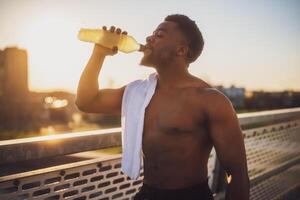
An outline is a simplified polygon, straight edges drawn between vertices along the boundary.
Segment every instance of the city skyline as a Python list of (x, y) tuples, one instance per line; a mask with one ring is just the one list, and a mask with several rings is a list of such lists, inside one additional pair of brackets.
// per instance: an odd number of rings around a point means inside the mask
[[(188, 3), (177, 2), (173, 4), (169, 1), (153, 5), (149, 2), (128, 1), (131, 3), (113, 1), (105, 4), (98, 1), (72, 1), (72, 4), (67, 1), (28, 1), (24, 2), (0, 0), (0, 32), (0, 49), (3, 50), (7, 47), (14, 46), (28, 51), (29, 81), (29, 89), (33, 91), (60, 90), (75, 92), (82, 71), (92, 51), (92, 44), (80, 42), (76, 37), (80, 27), (97, 27), (115, 25), (126, 30), (140, 42), (144, 43), (145, 39), (168, 14), (179, 13), (185, 14), (195, 20), (203, 34), (205, 42), (204, 49), (197, 61), (190, 66), (191, 73), (214, 85), (244, 87), (248, 90), (265, 90), (269, 91), (292, 90), (300, 90), (300, 81), (298, 77), (300, 73), (300, 38), (300, 25), (299, 2), (286, 0), (285, 5), (278, 1), (260, 1), (234, 3), (230, 1), (226, 2), (205, 2), (188, 1)], [(138, 65), (142, 55), (138, 53), (126, 54), (120, 53), (116, 56), (107, 58), (100, 75), (100, 88), (109, 87), (109, 82), (115, 82), (114, 87), (119, 87), (136, 79), (143, 78), (155, 70)], [(157, 9), (154, 14), (151, 9)], [(145, 25), (145, 20), (151, 18)], [(111, 13), (113, 9), (117, 15)]]

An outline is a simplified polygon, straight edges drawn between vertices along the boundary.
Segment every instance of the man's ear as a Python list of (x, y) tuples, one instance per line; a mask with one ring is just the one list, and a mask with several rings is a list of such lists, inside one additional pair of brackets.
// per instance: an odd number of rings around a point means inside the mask
[(185, 45), (180, 45), (177, 49), (177, 55), (182, 56), (183, 56), (187, 57), (188, 51), (188, 47)]

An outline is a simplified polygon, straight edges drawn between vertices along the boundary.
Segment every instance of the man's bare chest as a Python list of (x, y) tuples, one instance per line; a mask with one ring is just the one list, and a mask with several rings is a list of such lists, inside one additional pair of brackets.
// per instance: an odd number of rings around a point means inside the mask
[(144, 133), (150, 132), (155, 133), (165, 133), (163, 134), (173, 133), (173, 134), (182, 132), (184, 133), (196, 131), (199, 127), (199, 121), (201, 121), (202, 116), (200, 112), (197, 112), (194, 104), (186, 96), (178, 95), (154, 95), (150, 102), (145, 111), (144, 126)]

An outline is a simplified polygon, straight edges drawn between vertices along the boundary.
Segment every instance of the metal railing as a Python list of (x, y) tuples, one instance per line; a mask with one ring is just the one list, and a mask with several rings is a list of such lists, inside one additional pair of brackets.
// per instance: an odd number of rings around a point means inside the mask
[[(20, 164), (38, 162), (43, 159), (51, 163), (51, 159), (76, 153), (118, 146), (122, 144), (121, 139), (120, 128), (104, 130), (62, 134), (63, 135), (34, 137), (34, 138), (0, 141), (0, 199), (43, 199), (47, 200), (54, 199), (70, 199), (74, 200), (91, 199), (98, 199), (102, 200), (109, 199), (131, 199), (141, 187), (143, 178), (143, 168), (138, 180), (132, 180), (121, 172), (121, 154), (109, 155), (67, 163), (14, 172), (1, 172), (1, 169), (13, 168)], [(251, 199), (283, 199), (290, 195), (298, 195), (297, 190), (300, 186), (300, 108), (293, 108), (242, 114), (238, 114), (240, 124), (242, 128), (244, 137), (247, 156), (248, 168), (251, 185)], [(223, 199), (226, 186), (225, 178), (213, 149), (208, 164), (208, 172), (209, 184), (217, 199)]]

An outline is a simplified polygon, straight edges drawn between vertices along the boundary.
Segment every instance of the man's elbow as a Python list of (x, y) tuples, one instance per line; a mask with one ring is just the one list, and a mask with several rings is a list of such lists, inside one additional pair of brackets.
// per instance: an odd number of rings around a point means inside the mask
[(76, 97), (75, 104), (76, 106), (80, 111), (85, 112), (89, 112), (88, 105), (88, 104), (81, 101), (77, 98)]

